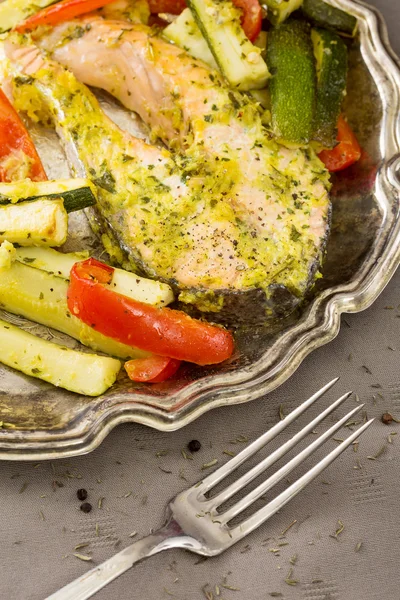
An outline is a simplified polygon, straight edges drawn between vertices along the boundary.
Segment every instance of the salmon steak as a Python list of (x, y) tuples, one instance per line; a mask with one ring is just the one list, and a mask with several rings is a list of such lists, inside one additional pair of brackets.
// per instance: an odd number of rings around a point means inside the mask
[[(318, 276), (325, 249), (330, 224), (329, 173), (311, 148), (289, 147), (273, 140), (262, 123), (257, 104), (248, 96), (229, 88), (218, 73), (155, 34), (146, 26), (89, 16), (81, 20), (64, 23), (32, 42), (27, 36), (12, 34), (3, 44), (15, 107), (33, 120), (54, 126), (63, 143), (71, 169), (75, 175), (89, 177), (97, 187), (98, 204), (86, 210), (92, 227), (98, 233), (113, 262), (170, 284), (174, 288), (180, 305), (229, 324), (258, 323), (286, 315), (300, 303)], [(150, 143), (124, 132), (103, 113), (96, 98), (86, 85), (102, 89), (113, 95), (128, 109), (137, 113), (149, 128)]]

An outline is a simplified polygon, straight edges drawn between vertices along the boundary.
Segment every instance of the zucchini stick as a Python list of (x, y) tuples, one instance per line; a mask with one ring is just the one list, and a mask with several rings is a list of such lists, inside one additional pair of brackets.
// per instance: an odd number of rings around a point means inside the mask
[(298, 9), (302, 4), (304, 0), (263, 0), (267, 8), (267, 13), (268, 19), (274, 26), (278, 25), (283, 22), (289, 17), (291, 13)]
[(337, 124), (346, 91), (347, 71), (347, 47), (343, 40), (334, 32), (326, 29), (317, 28), (312, 30), (311, 35), (313, 43), (317, 69), (317, 100), (314, 124), (314, 134), (313, 138), (325, 148), (334, 148), (337, 144)]
[[(167, 284), (145, 278), (124, 270), (115, 268), (110, 285), (115, 292), (132, 298), (139, 301), (158, 306), (165, 306), (173, 302), (174, 296), (171, 287)], [(69, 253), (62, 253), (50, 248), (28, 247), (16, 249), (16, 260), (22, 263), (60, 277), (69, 281), (70, 272), (72, 267), (75, 263), (88, 258), (89, 252)]]
[(240, 22), (240, 14), (229, 0), (188, 0), (188, 5), (221, 71), (231, 86), (242, 91), (264, 88), (270, 75), (266, 64), (261, 56), (261, 51), (249, 41), (244, 32)]
[(112, 358), (79, 352), (39, 338), (5, 321), (0, 320), (0, 362), (26, 374), (40, 379), (71, 391), (89, 396), (98, 396), (105, 392), (115, 381), (121, 367), (120, 361)]
[(33, 3), (32, 0), (3, 0), (5, 1), (0, 3), (0, 33), (3, 33), (11, 29), (31, 15), (46, 7), (54, 2), (54, 0), (35, 0)]
[(190, 9), (186, 8), (178, 17), (163, 30), (162, 35), (167, 39), (183, 49), (196, 59), (200, 59), (207, 64), (213, 69), (218, 70), (218, 66), (210, 50), (208, 45), (199, 28), (194, 18)]
[(95, 185), (90, 180), (79, 178), (62, 180), (36, 182), (29, 179), (16, 182), (6, 183), (0, 183), (0, 205), (14, 204), (20, 202), (34, 201), (38, 199), (63, 199), (65, 209), (68, 213), (86, 208), (96, 204), (97, 200)]
[(304, 0), (302, 6), (302, 10), (307, 18), (314, 24), (318, 26), (330, 29), (333, 29), (342, 34), (349, 37), (355, 37), (358, 27), (357, 18), (338, 8), (332, 6), (321, 0)]
[(0, 243), (6, 240), (12, 243), (17, 243), (22, 246), (32, 245), (47, 246), (60, 246), (66, 241), (68, 232), (68, 217), (64, 207), (62, 199), (54, 200), (39, 199), (34, 202), (24, 202), (0, 207)]
[(283, 141), (299, 144), (308, 144), (313, 136), (313, 126), (316, 97), (316, 70), (309, 24), (296, 20), (290, 20), (271, 30), (268, 35), (267, 56), (268, 67), (273, 74), (270, 83), (272, 126), (274, 136)]
[(67, 297), (68, 283), (61, 278), (16, 262), (10, 268), (2, 271), (0, 279), (0, 308), (10, 312), (64, 333), (93, 349), (123, 359), (145, 357), (150, 353), (126, 345), (107, 337), (85, 324), (69, 312), (67, 304)]

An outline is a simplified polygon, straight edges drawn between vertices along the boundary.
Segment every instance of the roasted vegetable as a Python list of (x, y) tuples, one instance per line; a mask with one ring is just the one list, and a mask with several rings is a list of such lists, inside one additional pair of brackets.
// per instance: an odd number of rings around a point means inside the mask
[(12, 265), (16, 258), (16, 250), (13, 245), (13, 244), (5, 240), (0, 246), (0, 271), (11, 268)]
[(54, 0), (36, 0), (33, 2), (30, 0), (5, 0), (0, 3), (0, 33), (3, 33), (11, 29), (28, 17), (36, 12), (40, 9), (48, 6), (54, 2)]
[(333, 149), (322, 151), (319, 155), (320, 160), (322, 161), (330, 172), (335, 172), (343, 170), (352, 165), (360, 159), (362, 153), (361, 148), (354, 133), (349, 125), (341, 115), (338, 121), (338, 130), (337, 139), (338, 143)]
[(173, 376), (180, 367), (181, 361), (178, 360), (160, 356), (154, 356), (142, 359), (134, 359), (125, 363), (124, 367), (129, 377), (132, 381), (141, 382), (158, 383), (166, 380)]
[(336, 145), (337, 131), (337, 124), (346, 90), (347, 72), (347, 47), (340, 37), (331, 31), (319, 28), (312, 30), (311, 34), (313, 43), (317, 69), (317, 99), (314, 123), (314, 139), (327, 148), (332, 148)]
[(120, 361), (112, 358), (79, 352), (63, 346), (58, 345), (35, 336), (3, 320), (0, 320), (0, 362), (26, 374), (79, 394), (90, 396), (98, 396), (105, 392), (115, 381), (121, 366)]
[(335, 30), (342, 34), (352, 37), (356, 36), (358, 23), (356, 17), (328, 4), (322, 0), (304, 0), (302, 6), (302, 10), (307, 18), (314, 24), (318, 26)]
[[(1, 89), (0, 90), (0, 182), (12, 181), (29, 177), (35, 181), (42, 181), (47, 179), (46, 174), (35, 147), (26, 129), (15, 110)], [(2, 25), (1, 13), (2, 9), (8, 0), (0, 4), (0, 29)]]
[(45, 246), (60, 246), (66, 241), (68, 232), (68, 217), (63, 204), (63, 200), (59, 198), (51, 200), (43, 199), (38, 199), (33, 202), (23, 202), (16, 204), (10, 204), (6, 206), (0, 206), (0, 242), (7, 240), (12, 243), (17, 243), (23, 246), (30, 246), (34, 245)]
[(68, 283), (61, 278), (16, 262), (10, 268), (2, 271), (0, 279), (0, 308), (59, 331), (68, 335), (96, 351), (103, 352), (116, 357), (126, 359), (147, 356), (147, 353), (108, 338), (82, 322), (70, 313), (67, 304), (67, 297)]
[(230, 85), (234, 88), (242, 90), (259, 89), (265, 87), (269, 74), (267, 67), (261, 56), (261, 51), (248, 40), (240, 24), (240, 13), (229, 0), (188, 0), (188, 4), (199, 27), (221, 71)]
[(226, 330), (192, 318), (180, 311), (163, 308), (158, 308), (128, 298), (114, 292), (106, 285), (112, 281), (113, 268), (92, 258), (88, 260), (74, 265), (71, 271), (70, 284), (68, 290), (68, 306), (71, 313), (97, 330), (114, 339), (126, 344), (133, 344), (147, 351), (171, 358), (193, 362), (200, 365), (217, 364), (231, 357), (234, 349), (233, 336)]
[(20, 202), (34, 201), (38, 199), (62, 199), (67, 212), (77, 211), (96, 204), (96, 189), (93, 183), (86, 179), (77, 179), (35, 182), (28, 179), (11, 183), (0, 183), (0, 206)]
[(178, 17), (163, 30), (162, 35), (167, 39), (182, 48), (195, 58), (200, 59), (214, 69), (218, 69), (218, 66), (208, 45), (194, 18), (190, 9), (186, 8)]
[(313, 50), (309, 26), (303, 22), (295, 20), (286, 22), (269, 32), (267, 51), (267, 62), (272, 75), (270, 83), (272, 126), (274, 135), (281, 140), (301, 144), (309, 143), (313, 135), (315, 102), (316, 98), (316, 77)]
[[(174, 298), (173, 292), (169, 285), (155, 280), (144, 278), (134, 273), (120, 269), (115, 268), (110, 285), (113, 290), (118, 293), (155, 306), (165, 306), (173, 302)], [(18, 248), (16, 252), (16, 260), (31, 267), (42, 270), (55, 275), (69, 281), (71, 269), (75, 263), (86, 259), (90, 256), (88, 252), (73, 253), (62, 253), (50, 248), (27, 247), (25, 248)]]
[(109, 3), (113, 2), (113, 0), (62, 0), (53, 5), (43, 9), (30, 17), (18, 25), (15, 29), (21, 33), (26, 33), (40, 26), (53, 26), (57, 24), (90, 12), (100, 8)]
[(268, 19), (272, 24), (276, 26), (283, 22), (289, 17), (291, 13), (298, 9), (302, 4), (303, 0), (264, 0), (264, 3), (267, 8), (268, 12)]

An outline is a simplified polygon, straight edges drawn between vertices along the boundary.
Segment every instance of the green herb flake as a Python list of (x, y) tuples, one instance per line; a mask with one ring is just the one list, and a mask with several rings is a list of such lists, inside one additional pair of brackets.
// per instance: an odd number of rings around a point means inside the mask
[(25, 491), (29, 484), (27, 483), (29, 482), (24, 482), (19, 491), (19, 494), (21, 494)]
[(301, 238), (301, 234), (294, 225), (292, 225), (291, 230), (290, 237), (291, 241), (296, 242)]
[(223, 454), (228, 455), (226, 456), (234, 457), (235, 455), (235, 453), (228, 450), (223, 450)]
[(186, 453), (184, 449), (182, 447), (181, 452), (181, 453), (184, 459), (189, 460), (193, 460), (193, 456), (190, 455)]
[(77, 544), (74, 548), (74, 550), (78, 550), (89, 546), (91, 544), (88, 542), (85, 542)]
[(334, 534), (330, 534), (330, 537), (337, 540), (338, 541), (339, 536), (344, 530), (344, 525), (342, 521), (340, 520), (338, 520), (338, 527), (335, 532)]
[(74, 556), (80, 560), (85, 561), (92, 561), (92, 557), (90, 556), (85, 555), (78, 553), (73, 553), (73, 557)]
[(201, 470), (205, 470), (214, 466), (218, 463), (218, 460), (216, 459), (214, 459), (209, 462), (202, 465)]
[(97, 178), (96, 178), (92, 181), (99, 187), (111, 193), (115, 193), (116, 189), (115, 186), (116, 182), (114, 177), (110, 171), (106, 170), (105, 170), (101, 176)]
[(298, 582), (299, 581), (292, 578), (293, 573), (293, 569), (291, 568), (288, 573), (287, 578), (286, 576), (285, 582), (286, 584), (292, 586), (296, 586)]
[(281, 532), (281, 536), (284, 536), (291, 528), (292, 527), (297, 523), (297, 520), (295, 519)]

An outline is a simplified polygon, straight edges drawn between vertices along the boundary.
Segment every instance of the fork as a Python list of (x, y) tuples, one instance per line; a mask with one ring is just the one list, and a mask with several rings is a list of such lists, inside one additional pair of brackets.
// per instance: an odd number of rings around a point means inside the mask
[(138, 562), (159, 552), (174, 548), (181, 548), (208, 557), (216, 556), (241, 540), (266, 521), (310, 483), (365, 431), (372, 423), (373, 419), (367, 421), (320, 461), (269, 502), (238, 524), (231, 524), (233, 520), (297, 467), (356, 414), (365, 404), (358, 405), (268, 478), (226, 510), (219, 508), (226, 502), (287, 453), (353, 393), (349, 391), (334, 402), (291, 438), (280, 446), (268, 456), (214, 496), (209, 495), (210, 491), (241, 465), (271, 441), (335, 384), (339, 378), (335, 378), (260, 437), (250, 444), (236, 456), (195, 485), (177, 495), (168, 505), (166, 523), (161, 529), (131, 545), (50, 596), (46, 600), (86, 600)]

